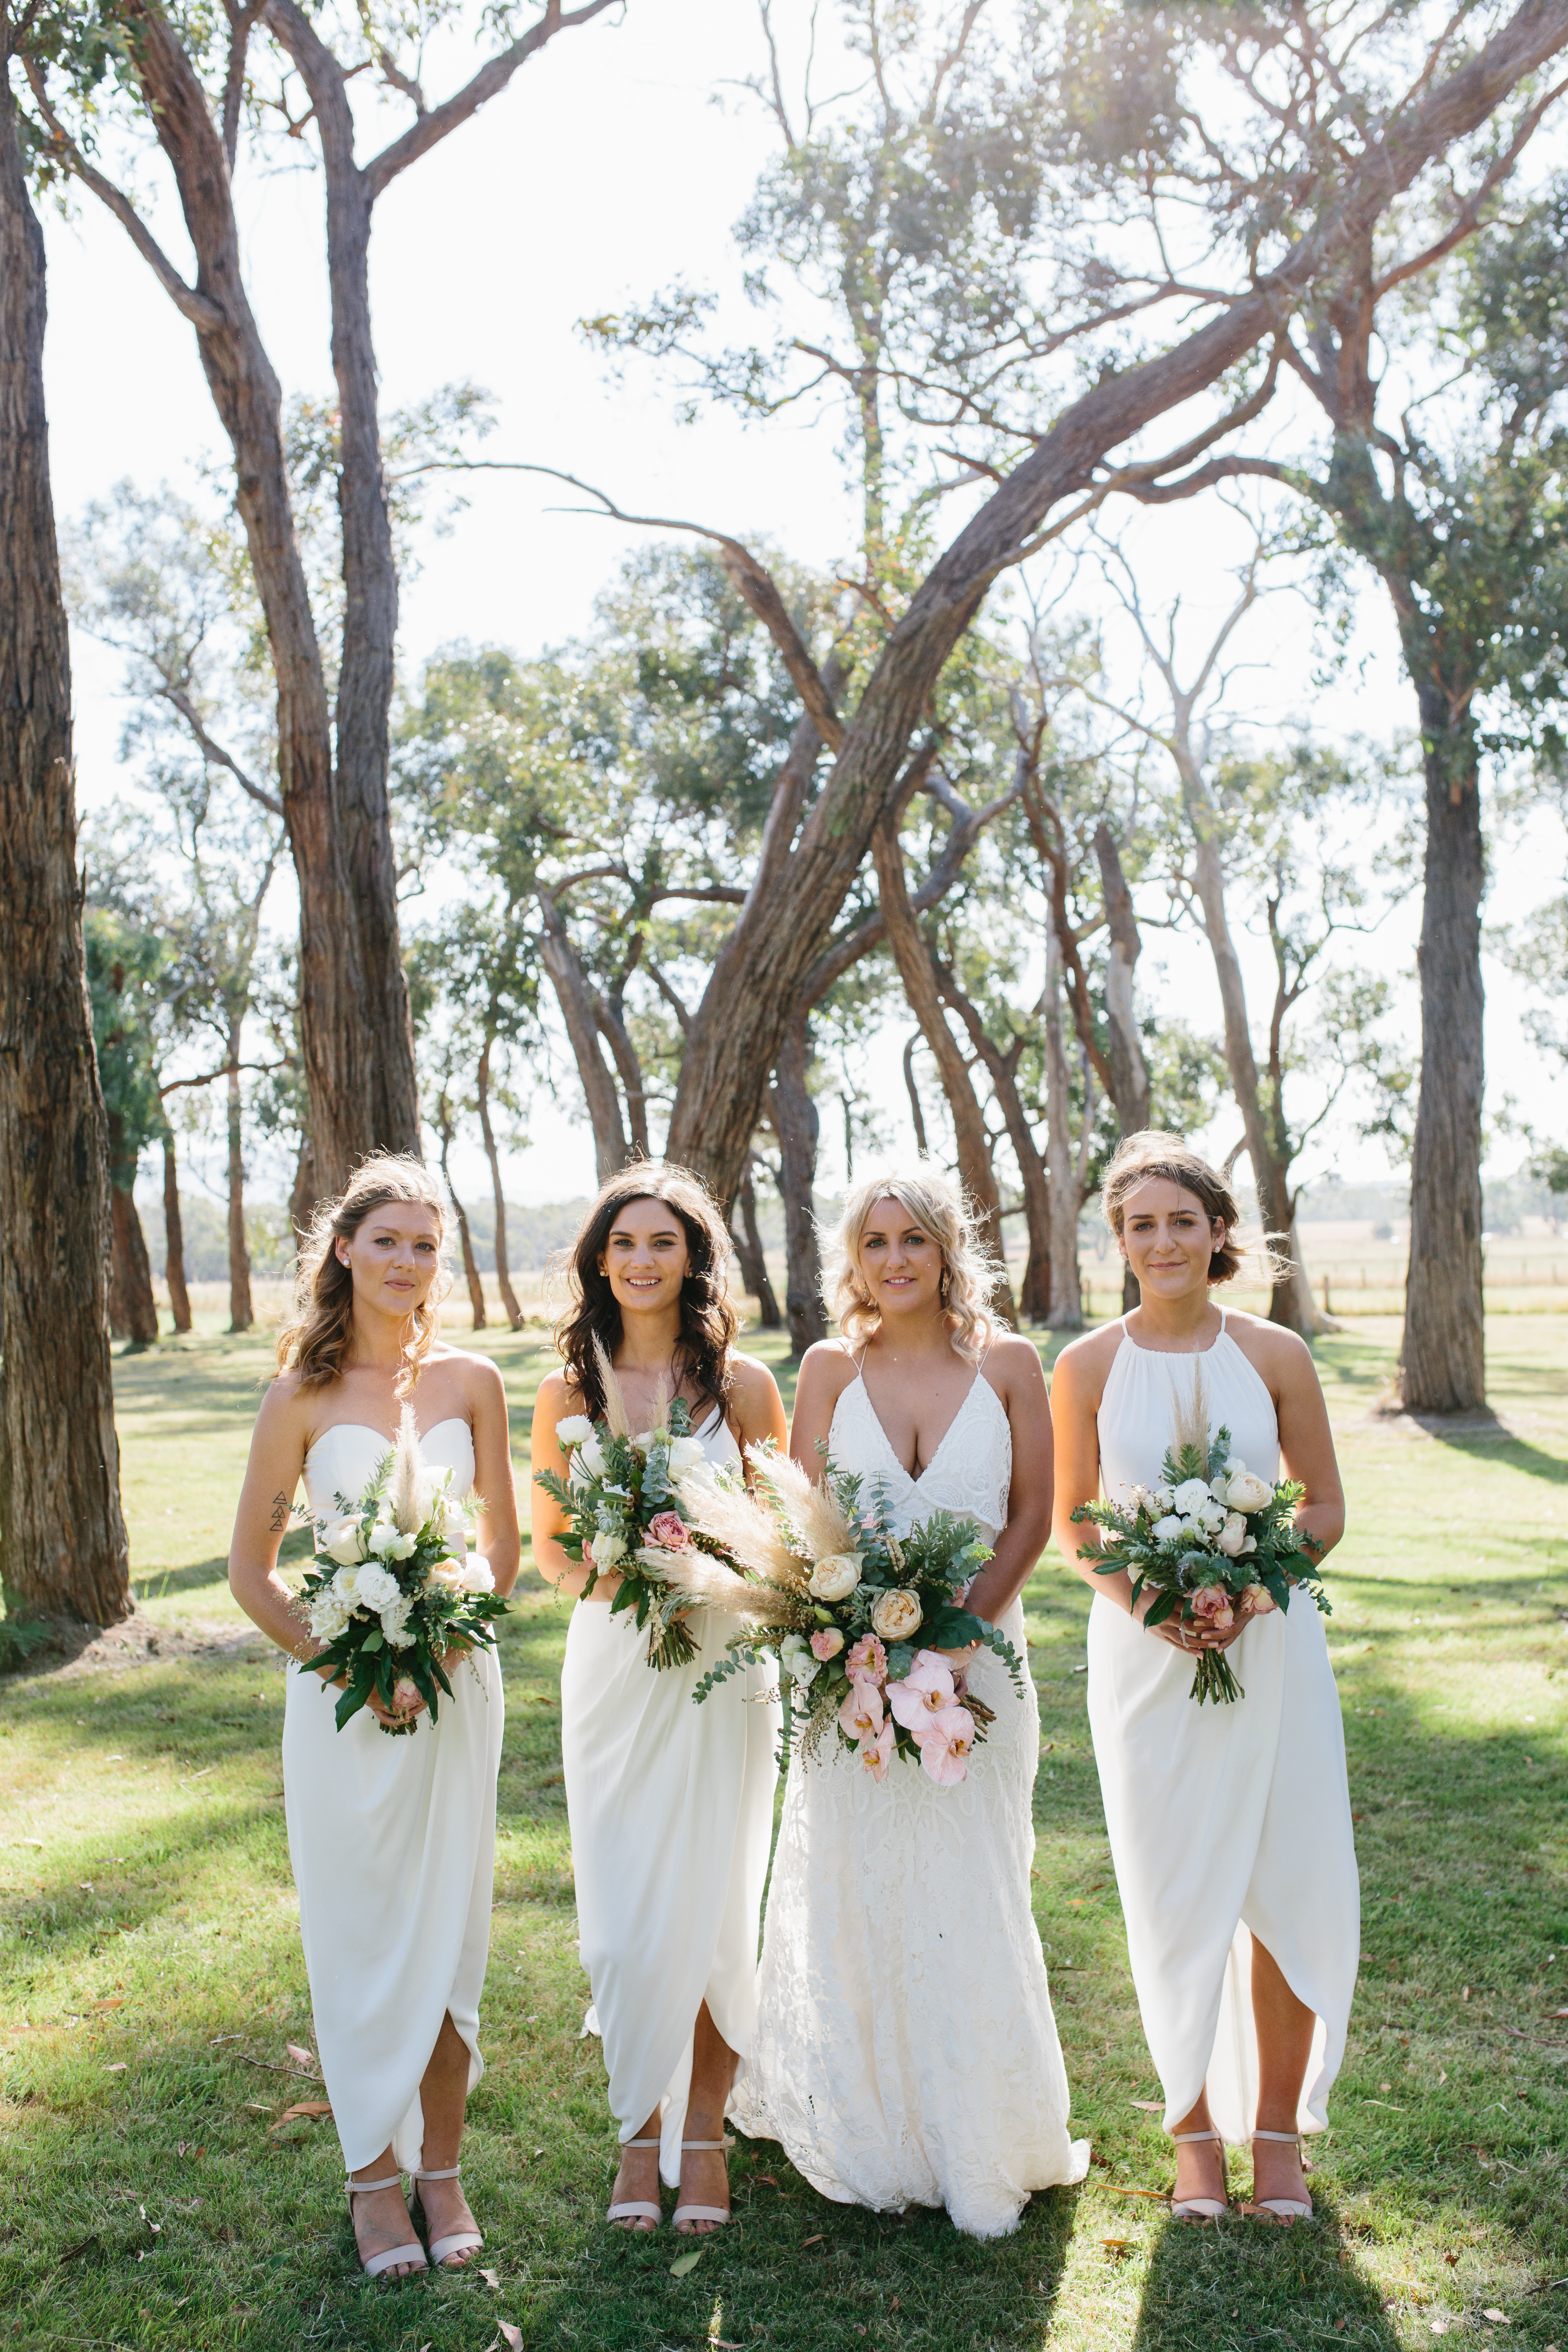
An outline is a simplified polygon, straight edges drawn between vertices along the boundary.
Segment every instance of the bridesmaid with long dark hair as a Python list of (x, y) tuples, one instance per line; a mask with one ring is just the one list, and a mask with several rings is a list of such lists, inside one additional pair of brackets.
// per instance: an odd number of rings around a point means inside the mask
[[(681, 2191), (673, 2222), (683, 2233), (710, 2230), (730, 2218), (722, 2125), (755, 2022), (759, 1917), (771, 1838), (778, 1719), (762, 1669), (748, 1666), (699, 1707), (691, 1702), (697, 1680), (724, 1655), (729, 1625), (700, 1612), (689, 1621), (698, 1653), (685, 1666), (654, 1671), (630, 1612), (610, 1613), (619, 1578), (601, 1572), (592, 1596), (581, 1598), (586, 1571), (562, 1549), (563, 1515), (547, 1490), (534, 1486), (533, 1554), (542, 1574), (575, 1598), (562, 1679), (563, 1748), (583, 1958), (594, 1993), (588, 2023), (601, 2033), (622, 2155), (607, 2218), (635, 2231), (659, 2225), (659, 2176)], [(711, 1197), (688, 1171), (642, 1163), (607, 1181), (579, 1232), (567, 1265), (574, 1303), (556, 1333), (564, 1366), (542, 1383), (532, 1422), (532, 1469), (566, 1475), (559, 1425), (574, 1416), (602, 1417), (605, 1403), (595, 1340), (612, 1365), (635, 1431), (651, 1424), (661, 1391), (688, 1403), (694, 1442), (711, 1464), (739, 1465), (745, 1445), (787, 1439), (783, 1404), (771, 1372), (734, 1349), (739, 1320), (728, 1295), (730, 1237)]]

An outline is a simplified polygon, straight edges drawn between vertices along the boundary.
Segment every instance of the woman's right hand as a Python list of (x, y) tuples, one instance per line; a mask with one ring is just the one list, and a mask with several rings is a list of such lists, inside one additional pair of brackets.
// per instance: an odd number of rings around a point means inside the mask
[(1131, 1613), (1145, 1630), (1187, 1654), (1195, 1655), (1206, 1651), (1223, 1651), (1237, 1641), (1252, 1612), (1237, 1603), (1232, 1625), (1222, 1632), (1183, 1620), (1179, 1612), (1173, 1612), (1154, 1628), (1147, 1627), (1146, 1616), (1158, 1596), (1151, 1591), (1144, 1594)]

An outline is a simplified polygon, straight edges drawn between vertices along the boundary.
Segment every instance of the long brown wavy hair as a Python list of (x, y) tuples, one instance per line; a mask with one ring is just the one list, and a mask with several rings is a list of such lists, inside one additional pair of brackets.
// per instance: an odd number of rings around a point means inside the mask
[(595, 1419), (604, 1413), (605, 1400), (594, 1347), (596, 1339), (612, 1362), (623, 1339), (622, 1316), (608, 1277), (598, 1267), (617, 1215), (636, 1200), (651, 1199), (663, 1202), (678, 1216), (686, 1236), (690, 1265), (681, 1288), (679, 1332), (672, 1361), (672, 1377), (727, 1412), (730, 1393), (729, 1359), (741, 1322), (728, 1295), (731, 1239), (717, 1205), (699, 1177), (681, 1167), (640, 1162), (617, 1172), (604, 1183), (573, 1244), (556, 1264), (568, 1284), (573, 1302), (556, 1325), (555, 1338), (569, 1380), (582, 1400), (582, 1409)]
[[(319, 1203), (298, 1257), (293, 1313), (277, 1335), (277, 1358), (280, 1369), (292, 1369), (306, 1391), (321, 1387), (342, 1376), (354, 1328), (353, 1275), (335, 1255), (335, 1241), (351, 1239), (370, 1214), (389, 1202), (415, 1202), (429, 1210), (437, 1221), (438, 1243), (444, 1253), (449, 1237), (446, 1196), (436, 1179), (411, 1155), (376, 1154), (361, 1162), (340, 1197)], [(398, 1395), (407, 1394), (439, 1330), (439, 1307), (451, 1285), (451, 1275), (443, 1263), (424, 1301), (408, 1318), (403, 1369), (395, 1386)]]

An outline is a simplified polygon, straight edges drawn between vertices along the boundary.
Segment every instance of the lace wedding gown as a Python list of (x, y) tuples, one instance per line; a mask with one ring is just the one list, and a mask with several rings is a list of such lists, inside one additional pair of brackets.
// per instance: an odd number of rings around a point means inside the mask
[[(883, 2210), (944, 2205), (956, 2228), (981, 2238), (1011, 2232), (1032, 2190), (1084, 2178), (1089, 2147), (1068, 2137), (1068, 2092), (1029, 1894), (1039, 1711), (1026, 1671), (1022, 1698), (1000, 1660), (982, 1650), (969, 1664), (970, 1686), (996, 1714), (961, 1784), (944, 1788), (900, 1758), (880, 1787), (832, 1734), (810, 1762), (793, 1757), (768, 1901), (753, 2063), (732, 2110), (743, 2132), (780, 2141), (795, 2166), (828, 2199)], [(858, 1377), (839, 1397), (829, 1434), (832, 1463), (881, 1487), (892, 1526), (900, 1533), (938, 1507), (975, 1518), (992, 1540), (1005, 1522), (1013, 1466), (1007, 1413), (979, 1373), (926, 1470), (913, 1479), (894, 1453)], [(1022, 1660), (1026, 1653), (1021, 1601), (1000, 1622)]]
[[(1143, 2028), (1165, 2095), (1164, 2128), (1174, 2129), (1206, 2085), (1215, 2126), (1232, 2144), (1250, 2138), (1258, 2098), (1258, 2057), (1250, 1997), (1251, 1929), (1317, 2020), (1297, 2123), (1303, 2134), (1326, 2128), (1328, 2094), (1340, 2066), (1359, 1958), (1359, 1895), (1341, 1710), (1321, 1612), (1300, 1593), (1287, 1611), (1253, 1619), (1226, 1654), (1246, 1696), (1230, 1705), (1199, 1705), (1189, 1696), (1193, 1660), (1144, 1631), (1103, 1594), (1092, 1601), (1088, 1639), (1089, 1719)], [(1202, 1363), (1211, 1434), (1228, 1426), (1234, 1458), (1270, 1483), (1279, 1477), (1279, 1429), (1270, 1391), (1227, 1329), (1223, 1308), (1221, 1335), (1199, 1358), (1144, 1349), (1123, 1330), (1098, 1414), (1102, 1485), (1108, 1499), (1158, 1482), (1177, 1406), (1190, 1397), (1195, 1360)]]
[[(717, 2029), (745, 2067), (755, 2020), (759, 1919), (772, 1832), (780, 1713), (763, 1697), (772, 1677), (750, 1664), (697, 1706), (691, 1697), (698, 1680), (725, 1656), (732, 1622), (703, 1610), (688, 1620), (699, 1654), (683, 1666), (654, 1671), (647, 1662), (647, 1639), (628, 1612), (612, 1615), (606, 1601), (588, 1599), (573, 1609), (562, 1675), (562, 1739), (582, 1957), (594, 1996), (583, 2032), (602, 2033), (610, 2106), (624, 2141), (659, 2110), (662, 2178), (678, 2184), (698, 2011), (705, 1999)], [(738, 1465), (741, 1452), (718, 1412), (697, 1435), (715, 1466)]]
[[(422, 2161), (421, 2079), (447, 2011), (470, 2053), (469, 2089), (483, 2074), (477, 2025), (489, 1940), (497, 1778), (503, 1729), (502, 1681), (494, 1654), (484, 1650), (450, 1675), (454, 1694), (410, 1736), (388, 1737), (365, 1707), (339, 1733), (333, 1714), (340, 1693), (297, 1665), (288, 1675), (282, 1754), (287, 1824), (321, 2064), (348, 2170), (363, 2169), (391, 2143), (398, 2167), (411, 2170)], [(325, 1430), (307, 1455), (303, 1473), (310, 1512), (331, 1514), (338, 1496), (357, 1499), (390, 1447), (390, 1440), (368, 1426), (344, 1423)], [(468, 1494), (475, 1472), (471, 1431), (463, 1418), (441, 1420), (420, 1439), (426, 1461), (454, 1472), (454, 1492)]]

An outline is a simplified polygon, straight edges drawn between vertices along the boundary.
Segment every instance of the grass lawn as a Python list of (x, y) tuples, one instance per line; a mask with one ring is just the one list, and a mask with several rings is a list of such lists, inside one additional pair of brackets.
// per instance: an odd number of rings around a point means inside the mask
[[(1231, 2352), (1231, 2347), (1428, 2347), (1444, 2335), (1568, 2352), (1568, 1317), (1513, 1315), (1492, 1324), (1491, 1389), (1502, 1426), (1440, 1437), (1372, 1416), (1397, 1328), (1368, 1318), (1317, 1347), (1351, 1491), (1351, 1535), (1330, 1566), (1365, 1901), (1362, 1979), (1330, 2134), (1314, 2145), (1314, 2225), (1183, 2230), (1152, 2197), (1171, 2177), (1131, 1990), (1084, 1715), (1082, 1587), (1047, 1568), (1026, 1595), (1043, 1718), (1035, 1894), (1080, 2129), (1096, 2148), (1088, 2186), (1036, 2198), (1014, 2238), (978, 2247), (932, 2213), (883, 2218), (825, 2203), (765, 2145), (731, 2159), (736, 2221), (675, 2277), (685, 2241), (626, 2241), (601, 2224), (615, 2147), (597, 2042), (578, 2039), (586, 1990), (576, 1955), (556, 1696), (566, 1613), (526, 1570), (503, 1644), (509, 1706), (483, 2082), (470, 2101), (466, 2164), (489, 2272), (378, 2292), (357, 2273), (331, 2121), (281, 2118), (316, 2093), (287, 2051), (310, 2040), (278, 1766), (283, 1674), (228, 1600), (222, 1555), (268, 1350), (261, 1340), (201, 1334), (118, 1362), (120, 1418), (139, 1615), (78, 1660), (0, 1683), (0, 1915), (5, 1937), (0, 2106), (0, 2347), (363, 2347), (365, 2352), (484, 2352), (490, 2346), (845, 2347), (1058, 2347), (1071, 2352)], [(536, 1331), (481, 1335), (510, 1384), (521, 1474), (531, 1391), (547, 1360)]]

